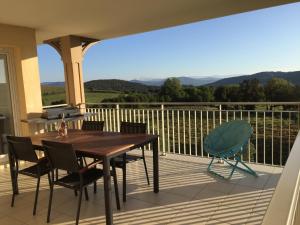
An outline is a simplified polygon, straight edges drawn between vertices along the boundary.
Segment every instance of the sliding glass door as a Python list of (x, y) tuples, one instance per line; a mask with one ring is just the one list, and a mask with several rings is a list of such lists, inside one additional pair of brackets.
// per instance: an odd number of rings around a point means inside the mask
[(4, 140), (3, 138), (4, 134), (14, 134), (13, 112), (12, 107), (11, 95), (10, 90), (9, 79), (8, 68), (7, 59), (7, 55), (3, 54), (0, 54), (0, 154), (4, 152), (3, 142)]

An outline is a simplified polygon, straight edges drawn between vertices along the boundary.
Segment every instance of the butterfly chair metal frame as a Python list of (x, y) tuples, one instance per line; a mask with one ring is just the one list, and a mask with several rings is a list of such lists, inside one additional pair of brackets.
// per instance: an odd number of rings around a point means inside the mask
[[(241, 160), (241, 156), (244, 151), (247, 147), (248, 141), (254, 131), (248, 122), (240, 120), (234, 120), (236, 121), (227, 122), (214, 129), (206, 138), (204, 142), (204, 148), (206, 152), (212, 156), (211, 162), (210, 162), (207, 170), (212, 173), (222, 178), (227, 179), (231, 179), (232, 176), (235, 170), (238, 169), (257, 177), (257, 173), (254, 171)], [(226, 177), (216, 172), (211, 169), (213, 162), (217, 158), (222, 160), (232, 167), (232, 169), (228, 177)], [(220, 144), (218, 147), (214, 146), (215, 143), (220, 143), (220, 140), (223, 141), (225, 146), (226, 141), (231, 141), (236, 138), (233, 145), (229, 147), (225, 147), (221, 150), (216, 150), (220, 148)], [(240, 139), (234, 137), (234, 132), (232, 132), (232, 136), (224, 134), (226, 132), (230, 132), (235, 129), (235, 133), (238, 132), (241, 134)], [(229, 158), (233, 157), (234, 163), (230, 162)], [(239, 163), (243, 165), (244, 167), (237, 166)]]
[[(76, 217), (76, 225), (79, 223), (80, 210), (81, 206), (82, 196), (83, 189), (87, 198), (87, 186), (91, 184), (95, 181), (99, 179), (103, 176), (103, 170), (96, 168), (96, 165), (101, 161), (96, 161), (82, 168), (78, 163), (78, 158), (71, 144), (63, 143), (48, 141), (42, 141), (45, 152), (49, 160), (51, 169), (51, 178), (50, 193), (48, 209), (47, 218), (47, 222), (50, 222), (50, 218), (52, 203), (54, 185), (58, 185), (61, 186), (78, 191), (79, 191), (79, 196)], [(115, 194), (116, 198), (117, 208), (120, 209), (120, 205), (118, 189), (116, 173), (114, 165), (113, 167), (112, 174), (114, 180)], [(57, 169), (63, 170), (70, 173), (58, 179), (54, 179), (54, 170)]]
[[(38, 158), (34, 149), (30, 137), (25, 137), (7, 136), (7, 140), (9, 145), (9, 155), (10, 161), (15, 169), (11, 169), (11, 173), (13, 173), (12, 178), (13, 191), (11, 203), (11, 207), (14, 207), (15, 197), (18, 193), (18, 175), (20, 174), (32, 177), (37, 179), (37, 183), (34, 202), (33, 215), (37, 214), (36, 213), (37, 205), (39, 192), (40, 182), (41, 177), (47, 174), (48, 176), (49, 186), (50, 184), (50, 168), (48, 164), (48, 160), (44, 157)], [(21, 170), (20, 171), (19, 167), (19, 161), (24, 161), (29, 162), (34, 164)]]

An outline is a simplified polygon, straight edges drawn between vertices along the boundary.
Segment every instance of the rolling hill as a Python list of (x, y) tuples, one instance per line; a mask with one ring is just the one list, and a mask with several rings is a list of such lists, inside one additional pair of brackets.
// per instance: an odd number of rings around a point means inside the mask
[(264, 85), (271, 79), (274, 77), (285, 79), (289, 81), (291, 83), (295, 85), (300, 85), (300, 71), (294, 71), (292, 72), (263, 72), (257, 73), (250, 75), (237, 76), (233, 77), (225, 78), (209, 84), (206, 85), (211, 86), (216, 86), (233, 85), (238, 84), (245, 80), (253, 79), (257, 79)]
[[(222, 78), (212, 77), (198, 77), (200, 78), (194, 77), (183, 76), (181, 77), (177, 77), (175, 78), (179, 79), (182, 85), (190, 86), (200, 86), (214, 82)], [(162, 86), (165, 81), (168, 78), (163, 78), (165, 79), (159, 79), (141, 80), (131, 80), (131, 82), (139, 83), (141, 84), (153, 86)]]
[(158, 89), (158, 87), (145, 85), (143, 84), (128, 81), (115, 79), (106, 79), (104, 80), (95, 80), (89, 81), (84, 84), (86, 89), (95, 91), (100, 90), (114, 91), (131, 92), (143, 92), (154, 91)]

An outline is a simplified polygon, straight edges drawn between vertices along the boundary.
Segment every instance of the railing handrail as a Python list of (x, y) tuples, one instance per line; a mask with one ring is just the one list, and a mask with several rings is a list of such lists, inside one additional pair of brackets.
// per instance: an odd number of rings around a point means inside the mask
[(300, 147), (300, 132), (299, 132), (293, 145), (291, 152), (284, 168), (281, 176), (274, 193), (271, 201), (264, 218), (263, 223), (265, 225), (269, 225), (273, 224), (280, 225), (294, 225), (299, 224), (299, 217), (300, 207), (299, 202), (300, 180), (300, 163), (299, 165), (300, 153), (299, 149)]
[(47, 109), (52, 108), (61, 107), (68, 106), (68, 104), (56, 104), (58, 105), (53, 105), (43, 106), (43, 109)]
[(300, 105), (300, 102), (104, 102), (92, 103), (88, 102), (83, 104), (90, 105), (166, 105), (185, 105), (183, 106), (190, 105)]

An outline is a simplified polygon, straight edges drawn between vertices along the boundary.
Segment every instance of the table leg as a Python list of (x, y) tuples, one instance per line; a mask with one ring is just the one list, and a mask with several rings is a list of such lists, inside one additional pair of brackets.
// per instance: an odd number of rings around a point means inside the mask
[(154, 188), (154, 192), (157, 193), (159, 192), (159, 160), (158, 143), (158, 139), (156, 139), (156, 140), (152, 142), (153, 148), (153, 180)]
[(104, 182), (104, 189), (105, 205), (106, 223), (108, 225), (112, 225), (113, 223), (112, 203), (111, 190), (111, 184), (110, 165), (110, 159), (106, 157), (104, 158), (103, 159), (103, 166), (104, 178), (103, 176)]

